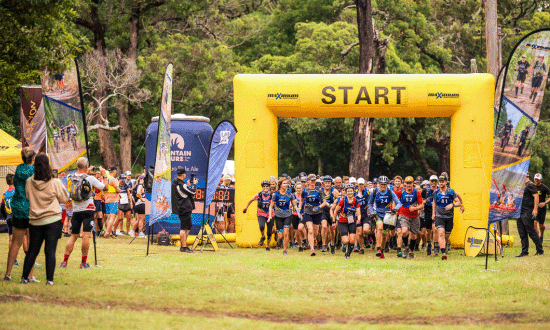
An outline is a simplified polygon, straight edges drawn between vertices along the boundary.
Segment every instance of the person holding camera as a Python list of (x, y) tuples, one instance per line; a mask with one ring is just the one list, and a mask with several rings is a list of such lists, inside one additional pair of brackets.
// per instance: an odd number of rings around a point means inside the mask
[(534, 224), (538, 214), (539, 196), (537, 188), (535, 184), (529, 180), (529, 177), (527, 173), (522, 203), (521, 208), (520, 217), (517, 221), (517, 226), (521, 241), (522, 249), (521, 253), (516, 257), (524, 257), (529, 255), (528, 251), (529, 247), (529, 237), (532, 239), (536, 247), (536, 255), (543, 255), (544, 251), (543, 250), (542, 243), (535, 229)]
[[(94, 193), (93, 189), (104, 190), (106, 186), (94, 176), (95, 167), (89, 167), (88, 159), (85, 157), (80, 157), (77, 161), (77, 173), (69, 175), (68, 180), (68, 185), (69, 195), (73, 203), (73, 216), (71, 220), (71, 235), (66, 244), (64, 258), (60, 266), (62, 268), (66, 268), (70, 255), (72, 252), (76, 241), (79, 237), (81, 226), (82, 228), (82, 244), (81, 248), (82, 256), (80, 268), (85, 269), (89, 268), (87, 261), (87, 257), (90, 244), (90, 236), (93, 229), (94, 213), (96, 208), (94, 204)], [(99, 170), (103, 176), (105, 171), (101, 166)]]
[(194, 174), (191, 174), (191, 180), (187, 183), (185, 182), (186, 174), (185, 168), (177, 168), (177, 178), (172, 181), (171, 191), (172, 207), (172, 213), (179, 215), (180, 221), (180, 235), (181, 245), (180, 252), (192, 253), (193, 252), (187, 245), (187, 237), (192, 226), (191, 218), (191, 214), (195, 207), (194, 200), (194, 196), (196, 192), (196, 186), (198, 182)]

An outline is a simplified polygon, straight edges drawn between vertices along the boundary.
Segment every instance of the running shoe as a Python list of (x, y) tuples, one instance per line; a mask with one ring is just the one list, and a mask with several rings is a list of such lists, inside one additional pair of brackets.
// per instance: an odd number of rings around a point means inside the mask
[(297, 244), (295, 243), (291, 243), (290, 246), (291, 248), (295, 249), (297, 246)]
[(331, 254), (335, 254), (335, 246), (331, 244), (330, 248)]
[(322, 245), (321, 250), (321, 252), (327, 252), (327, 246), (326, 245)]
[(427, 249), (426, 251), (428, 256), (430, 256), (432, 253), (432, 248), (431, 244), (428, 244)]
[(46, 285), (53, 286), (54, 285), (53, 281), (48, 281), (47, 280)]
[(346, 259), (350, 259), (350, 256), (346, 254), (345, 257)]
[(355, 245), (353, 249), (353, 252), (359, 252), (359, 246)]
[(28, 282), (28, 280), (23, 278), (21, 278), (20, 283), (21, 284), (27, 284)]
[(266, 251), (270, 251), (270, 248), (268, 247), (266, 247)]
[(20, 266), (20, 265), (17, 261), (17, 259), (14, 263), (14, 266)]
[(116, 236), (122, 235), (121, 231), (117, 229), (115, 233)]
[(33, 277), (28, 279), (28, 283), (40, 283), (40, 281), (33, 276)]
[(298, 252), (303, 252), (304, 250), (304, 248), (303, 247), (299, 247)]
[(315, 254), (314, 249), (311, 249), (310, 252), (311, 252), (311, 256), (316, 256), (316, 252)]
[(414, 259), (414, 252), (413, 254), (412, 252), (408, 254), (408, 259), (410, 260)]
[(42, 264), (35, 263), (35, 267), (38, 268), (42, 267)]
[(64, 236), (65, 237), (69, 237), (72, 235), (68, 233), (64, 233), (63, 237)]
[(369, 249), (371, 246), (369, 242), (367, 240), (367, 242), (364, 246), (365, 249)]
[(11, 281), (11, 277), (7, 275), (4, 276), (4, 281)]
[(409, 249), (405, 249), (405, 250), (402, 256), (403, 256), (404, 260), (405, 258), (406, 260), (409, 253)]
[(258, 244), (259, 246), (263, 246), (263, 245), (265, 241), (265, 237), (261, 237), (261, 238)]
[(81, 263), (80, 265), (80, 269), (89, 269), (90, 267), (88, 263)]
[(66, 263), (65, 261), (61, 263), (60, 268), (66, 268), (67, 266), (67, 261)]
[(447, 260), (447, 256), (445, 254), (443, 255), (442, 256), (442, 260)]
[(438, 247), (434, 247), (433, 254), (436, 256), (438, 256), (440, 251), (440, 248)]
[(385, 258), (384, 253), (385, 252), (381, 252), (380, 259), (384, 259)]
[(376, 253), (376, 257), (380, 257), (382, 253), (381, 249), (379, 248), (378, 248)]
[(283, 256), (284, 256), (288, 255), (287, 251), (283, 251)]
[(389, 252), (389, 247), (390, 246), (386, 245), (384, 251), (385, 252)]
[(449, 244), (447, 247), (447, 251), (451, 251), (451, 247)]
[(359, 254), (362, 254), (360, 255), (364, 254), (364, 249), (360, 249), (359, 252)]
[(345, 252), (345, 248), (346, 249), (344, 245), (342, 244), (341, 248), (342, 252), (346, 253)]
[(402, 252), (400, 251), (397, 252), (397, 257), (400, 258), (403, 256)]
[(135, 236), (135, 234), (133, 230), (132, 229), (129, 233), (129, 236), (132, 238), (136, 237)]

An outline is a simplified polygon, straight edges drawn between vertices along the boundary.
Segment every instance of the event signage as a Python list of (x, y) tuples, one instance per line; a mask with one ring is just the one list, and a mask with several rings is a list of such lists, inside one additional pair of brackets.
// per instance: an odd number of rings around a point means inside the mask
[(86, 128), (85, 117), (82, 110), (82, 106), (80, 88), (81, 90), (77, 67), (73, 65), (65, 70), (54, 71), (47, 68), (43, 71), (42, 89), (45, 118), (45, 128), (47, 131), (47, 148), (52, 167), (60, 172), (67, 172), (76, 169), (76, 160), (83, 156), (87, 156)]
[[(157, 141), (155, 163), (153, 186), (152, 185), (151, 214), (150, 223), (151, 225), (165, 218), (170, 217), (172, 213), (171, 204), (171, 116), (173, 66), (170, 62), (165, 70), (163, 88), (161, 98), (161, 105), (159, 117), (158, 136)], [(183, 146), (184, 142), (183, 139), (179, 142)]]
[(42, 90), (40, 85), (34, 85), (32, 86), (21, 86), (21, 109), (20, 107), (21, 137), (22, 147), (30, 147), (37, 153), (41, 152), (46, 153), (46, 130), (44, 108), (42, 100)]
[(523, 195), (524, 187), (531, 157), (531, 142), (534, 138), (539, 120), (541, 107), (548, 76), (548, 54), (545, 50), (550, 48), (550, 30), (546, 29), (533, 32), (523, 38), (516, 46), (509, 58), (504, 74), (502, 88), (500, 92), (500, 99), (495, 106), (498, 110), (495, 116), (492, 177), (490, 195), (489, 223), (506, 219), (519, 218)]
[(322, 96), (321, 101), (323, 105), (403, 105), (407, 105), (407, 88), (404, 86), (360, 86), (356, 87), (352, 86), (324, 86), (321, 91)]

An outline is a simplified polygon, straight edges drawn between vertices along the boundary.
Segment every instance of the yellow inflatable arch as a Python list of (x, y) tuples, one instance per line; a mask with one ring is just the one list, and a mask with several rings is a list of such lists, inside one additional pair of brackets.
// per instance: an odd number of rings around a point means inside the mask
[(235, 140), (236, 177), (238, 186), (236, 190), (237, 233), (236, 238), (237, 245), (242, 247), (257, 246), (260, 236), (256, 213), (256, 203), (252, 203), (245, 215), (242, 210), (250, 198), (261, 190), (260, 182), (278, 174), (278, 136), (277, 117), (451, 117), (450, 168), (452, 187), (462, 195), (465, 206), (465, 213), (455, 210), (454, 227), (451, 237), (451, 245), (462, 247), (466, 230), (469, 226), (486, 227), (488, 222), (490, 181), (493, 154), (494, 96), (494, 77), (488, 74), (444, 75), (246, 75), (234, 77), (234, 108), (235, 124), (239, 132)]

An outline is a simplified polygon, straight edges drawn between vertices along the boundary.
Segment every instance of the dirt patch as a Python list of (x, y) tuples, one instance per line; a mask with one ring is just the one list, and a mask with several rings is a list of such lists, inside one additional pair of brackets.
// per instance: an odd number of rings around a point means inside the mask
[(340, 317), (321, 314), (308, 316), (304, 315), (284, 315), (268, 312), (259, 314), (242, 312), (220, 312), (209, 310), (199, 310), (191, 308), (152, 308), (146, 305), (135, 305), (129, 306), (115, 302), (102, 303), (86, 300), (78, 300), (59, 298), (49, 298), (38, 296), (8, 295), (0, 295), (0, 303), (5, 303), (17, 301), (23, 301), (42, 304), (53, 304), (74, 307), (96, 309), (112, 309), (134, 311), (148, 311), (173, 315), (180, 315), (221, 318), (226, 317), (265, 321), (274, 323), (297, 324), (314, 324), (337, 323), (341, 324), (354, 323), (381, 324), (440, 325), (488, 324), (504, 324), (509, 325), (527, 323), (545, 323), (550, 322), (550, 317), (546, 317), (535, 319), (530, 314), (518, 313), (476, 314), (465, 316), (457, 316), (453, 315), (426, 317), (422, 316), (397, 316), (393, 315), (371, 316), (352, 316)]

